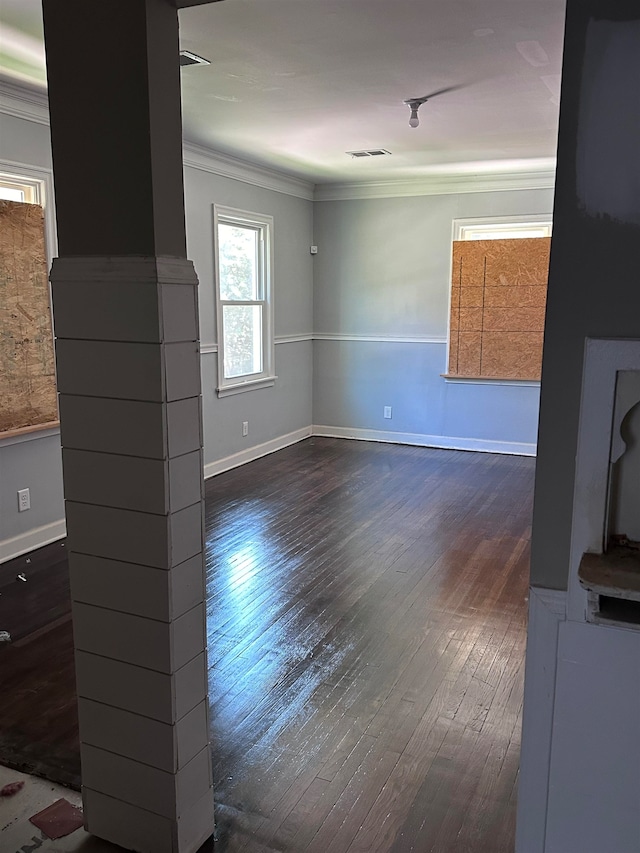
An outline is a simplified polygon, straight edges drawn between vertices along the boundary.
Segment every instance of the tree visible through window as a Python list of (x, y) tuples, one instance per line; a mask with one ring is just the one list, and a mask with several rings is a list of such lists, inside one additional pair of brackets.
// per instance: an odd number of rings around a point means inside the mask
[(273, 379), (271, 304), (272, 218), (215, 206), (216, 288), (218, 323), (219, 393), (226, 389), (241, 390), (254, 384)]

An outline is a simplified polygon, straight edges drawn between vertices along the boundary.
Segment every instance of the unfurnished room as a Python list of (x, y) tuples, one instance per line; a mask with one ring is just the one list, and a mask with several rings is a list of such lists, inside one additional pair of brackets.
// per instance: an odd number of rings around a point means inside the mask
[(625, 0), (0, 0), (0, 851), (85, 853), (463, 853), (640, 853), (640, 487), (640, 302), (636, 278), (640, 217), (638, 86), (640, 71), (640, 10)]

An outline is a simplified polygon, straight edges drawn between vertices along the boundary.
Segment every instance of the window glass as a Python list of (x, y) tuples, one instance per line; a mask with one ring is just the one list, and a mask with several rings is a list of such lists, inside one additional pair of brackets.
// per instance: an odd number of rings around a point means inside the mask
[(220, 298), (224, 300), (254, 300), (259, 298), (258, 289), (258, 252), (259, 232), (252, 228), (242, 227), (221, 222), (218, 227), (219, 245), (219, 256)]
[(218, 394), (237, 393), (258, 385), (273, 384), (274, 378), (273, 306), (272, 297), (273, 234), (273, 217), (214, 205), (215, 280), (218, 335)]
[(263, 309), (261, 305), (232, 305), (224, 304), (223, 310), (224, 362), (224, 378), (233, 378), (262, 372), (262, 313)]
[(25, 202), (25, 194), (24, 190), (4, 185), (0, 183), (0, 199), (19, 202)]

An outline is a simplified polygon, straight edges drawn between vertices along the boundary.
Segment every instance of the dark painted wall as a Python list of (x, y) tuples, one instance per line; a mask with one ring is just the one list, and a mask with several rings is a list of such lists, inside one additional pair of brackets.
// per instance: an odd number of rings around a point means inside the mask
[[(177, 9), (167, 0), (43, 0), (46, 52), (57, 57), (54, 67), (48, 62), (48, 86), (50, 110), (56, 120), (52, 122), (52, 143), (60, 256), (186, 256), (183, 193), (178, 27)], [(166, 56), (174, 56), (176, 61), (166, 62)]]
[(554, 217), (545, 338), (532, 551), (532, 584), (561, 590), (567, 586), (575, 462), (585, 337), (640, 337), (640, 5), (634, 0), (568, 0), (567, 9)]

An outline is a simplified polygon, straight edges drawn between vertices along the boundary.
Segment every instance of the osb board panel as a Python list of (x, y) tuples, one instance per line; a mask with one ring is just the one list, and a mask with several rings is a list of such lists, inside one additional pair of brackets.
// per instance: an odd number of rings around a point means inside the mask
[(482, 331), (483, 325), (483, 311), (482, 307), (465, 307), (458, 310), (452, 310), (450, 328), (452, 333), (459, 329), (462, 331)]
[(481, 375), (489, 377), (496, 377), (503, 378), (513, 376), (522, 379), (539, 379), (541, 374), (543, 332), (485, 332), (482, 336), (482, 357)]
[(547, 284), (551, 237), (543, 238), (524, 238), (520, 239), (477, 241), (484, 243), (486, 248), (486, 265), (485, 282), (486, 286), (523, 285), (534, 285)]
[(0, 200), (0, 433), (50, 423), (58, 419), (53, 342), (46, 259), (43, 209), (37, 205)]
[(545, 310), (547, 289), (546, 283), (542, 285), (497, 286), (486, 286), (484, 302), (486, 307), (502, 307), (506, 308), (515, 306), (523, 308), (540, 307)]
[(544, 321), (545, 315), (544, 308), (523, 308), (519, 307), (493, 308), (485, 306), (483, 314), (483, 331), (510, 331), (517, 332), (542, 331), (544, 327)]
[(451, 308), (460, 306), (465, 307), (481, 306), (494, 307), (508, 307), (512, 306), (525, 307), (545, 307), (547, 288), (545, 283), (544, 285), (494, 286), (467, 286), (460, 288), (454, 285), (452, 293)]
[(486, 254), (485, 245), (492, 241), (453, 241), (453, 281), (455, 286), (462, 286), (483, 285), (485, 272), (485, 258)]
[(482, 334), (479, 332), (467, 332), (461, 331), (457, 336), (457, 345), (454, 352), (452, 351), (452, 362), (449, 372), (455, 374), (463, 376), (476, 376), (480, 374), (481, 364), (481, 348)]
[(490, 308), (485, 306), (485, 308), (479, 307), (462, 308), (452, 311), (451, 322), (451, 330), (474, 331), (539, 331), (544, 326), (544, 308)]
[(450, 322), (449, 375), (496, 378), (540, 379), (550, 238), (528, 238), (523, 239), (454, 242)]

